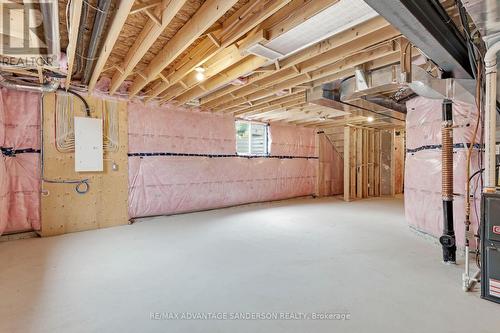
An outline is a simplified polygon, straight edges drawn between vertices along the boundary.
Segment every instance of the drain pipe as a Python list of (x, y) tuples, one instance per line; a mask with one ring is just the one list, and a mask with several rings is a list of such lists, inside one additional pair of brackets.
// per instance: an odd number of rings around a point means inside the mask
[(439, 238), (443, 251), (443, 263), (456, 264), (456, 242), (453, 221), (453, 130), (452, 107), (452, 100), (443, 100), (442, 113), (443, 118), (442, 129), (442, 190), (443, 212), (443, 235)]
[[(485, 167), (484, 171), (485, 177), (485, 185), (483, 191), (485, 193), (491, 193), (496, 191), (496, 121), (497, 107), (496, 103), (497, 97), (497, 55), (500, 50), (500, 41), (490, 47), (487, 51), (484, 58), (486, 78), (485, 107), (485, 122), (484, 126), (485, 130)], [(466, 225), (466, 246), (465, 271), (462, 277), (464, 291), (470, 291), (479, 280), (481, 270), (477, 271), (471, 278), (470, 273), (468, 231), (468, 225)]]
[(495, 192), (496, 188), (496, 173), (495, 169), (496, 161), (496, 116), (497, 82), (497, 55), (500, 50), (500, 42), (497, 42), (490, 47), (486, 53), (484, 58), (486, 75), (486, 86), (485, 109), (486, 114), (485, 119), (485, 183), (484, 192), (488, 193)]

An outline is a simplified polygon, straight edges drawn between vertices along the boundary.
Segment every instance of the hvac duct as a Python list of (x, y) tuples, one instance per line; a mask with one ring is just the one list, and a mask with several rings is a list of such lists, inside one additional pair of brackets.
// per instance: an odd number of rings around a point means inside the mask
[(111, 2), (110, 0), (99, 0), (98, 5), (98, 9), (94, 23), (91, 36), (87, 54), (87, 59), (82, 79), (82, 83), (86, 85), (89, 82), (94, 66), (98, 49), (101, 43), (103, 37), (103, 33)]
[(55, 79), (50, 81), (42, 85), (38, 85), (25, 83), (14, 82), (6, 79), (0, 75), (0, 84), (1, 86), (9, 89), (13, 89), (26, 91), (43, 93), (52, 92), (56, 91), (59, 86), (59, 80)]
[(42, 16), (45, 41), (47, 46), (47, 54), (53, 54), (54, 58), (51, 64), (56, 67), (60, 66), (59, 65), (60, 53), (60, 45), (59, 22), (59, 18), (58, 1), (39, 1), (40, 11)]
[(372, 116), (376, 116), (378, 120), (397, 125), (404, 125), (406, 109), (405, 104), (400, 102), (396, 97), (405, 98), (410, 91), (407, 86), (399, 83), (397, 78), (399, 70), (399, 65), (395, 65), (382, 68), (367, 73), (361, 68), (357, 68), (355, 76), (346, 79), (342, 81), (338, 81), (313, 88), (307, 92), (307, 101), (312, 103), (342, 111), (348, 114), (367, 117)]
[(412, 66), (412, 79), (408, 86), (418, 95), (432, 99), (439, 99), (458, 100), (470, 104), (475, 104), (475, 80), (469, 79), (457, 79), (453, 78), (443, 79), (437, 78), (418, 66)]
[(486, 85), (485, 110), (486, 112), (485, 119), (485, 182), (484, 192), (495, 192), (496, 186), (496, 174), (495, 170), (496, 158), (496, 120), (497, 80), (497, 55), (500, 50), (500, 42), (497, 42), (490, 47), (486, 53), (484, 58), (486, 74)]

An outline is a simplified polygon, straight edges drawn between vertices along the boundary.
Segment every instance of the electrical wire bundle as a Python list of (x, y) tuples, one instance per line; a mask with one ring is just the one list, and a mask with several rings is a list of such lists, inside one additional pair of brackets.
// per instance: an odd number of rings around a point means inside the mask
[(117, 102), (113, 101), (105, 100), (103, 107), (103, 149), (108, 152), (117, 152), (119, 148), (119, 124)]

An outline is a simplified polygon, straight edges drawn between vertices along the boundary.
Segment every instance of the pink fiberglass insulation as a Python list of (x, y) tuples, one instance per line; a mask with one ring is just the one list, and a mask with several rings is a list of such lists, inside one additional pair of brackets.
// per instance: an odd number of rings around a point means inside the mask
[(234, 154), (236, 145), (234, 134), (234, 119), (230, 117), (225, 117), (210, 113), (190, 112), (173, 108), (153, 108), (137, 103), (130, 103), (128, 107), (129, 111), (129, 152), (165, 152), (219, 154)]
[[(407, 102), (406, 135), (406, 145), (407, 151), (405, 167), (405, 213), (408, 223), (418, 230), (436, 237), (442, 235), (443, 223), (443, 214), (441, 192), (442, 165), (441, 160), (441, 146), (442, 100), (434, 100), (418, 97)], [(464, 195), (466, 191), (466, 166), (467, 150), (462, 144), (468, 145), (472, 140), (477, 114), (477, 110), (474, 106), (459, 102), (453, 102), (453, 118), (455, 127), (453, 132), (454, 144), (454, 191), (457, 195), (454, 199), (454, 221), (457, 244), (464, 246), (464, 230), (465, 210)], [(478, 188), (479, 177), (474, 177), (471, 186), (471, 193), (475, 193), (475, 199), (471, 199), (471, 213), (472, 231), (477, 232), (480, 203), (480, 192)], [(479, 154), (476, 148), (472, 153), (471, 174), (479, 168)], [(477, 133), (476, 141), (480, 139), (480, 133)]]
[(315, 173), (317, 161), (312, 159), (296, 159), (255, 158), (249, 159), (233, 157), (227, 158), (193, 157), (176, 157), (153, 156), (149, 157), (129, 157), (129, 196), (130, 216), (135, 217), (170, 214), (231, 206), (246, 203), (267, 201), (309, 195), (314, 192), (316, 177)]
[(343, 171), (343, 159), (330, 140), (323, 132), (319, 134), (319, 162), (321, 163), (320, 172), (322, 173), (320, 178), (324, 181), (320, 184), (319, 193), (320, 196), (327, 196), (341, 194), (343, 193), (343, 180), (344, 176)]
[[(129, 197), (129, 209), (130, 217), (137, 217), (170, 214), (231, 206), (240, 204), (282, 199), (313, 194), (315, 189), (317, 162), (314, 143), (315, 130), (292, 126), (290, 130), (284, 126), (270, 126), (271, 148), (271, 157), (246, 158), (234, 156), (236, 152), (234, 118), (210, 113), (192, 112), (170, 108), (153, 108), (131, 103), (129, 107)], [(195, 154), (205, 156), (162, 156), (157, 153)], [(151, 156), (134, 156), (140, 153), (156, 153)], [(278, 156), (295, 156), (298, 158), (275, 158)]]
[[(12, 157), (5, 153), (0, 155), (0, 233), (40, 229), (40, 218), (39, 214), (40, 194), (39, 154), (35, 152), (19, 152)], [(36, 151), (40, 150), (39, 133), (40, 122), (39, 117), (39, 107), (40, 95), (36, 93), (8, 90), (3, 87), (0, 91), (0, 147), (18, 150), (30, 149)]]
[[(271, 129), (270, 133), (271, 141), (271, 154), (277, 156), (315, 156), (315, 133), (313, 129), (309, 128), (285, 125), (271, 124)], [(231, 133), (234, 137), (234, 131), (231, 127)]]

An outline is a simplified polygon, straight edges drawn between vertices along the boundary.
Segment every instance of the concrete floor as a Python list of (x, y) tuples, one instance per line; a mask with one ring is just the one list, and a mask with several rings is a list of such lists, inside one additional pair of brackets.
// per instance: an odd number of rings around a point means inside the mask
[[(463, 293), (460, 288), (461, 265), (452, 267), (441, 264), (439, 247), (411, 232), (405, 224), (402, 199), (376, 199), (347, 203), (334, 198), (322, 199), (300, 199), (167, 217), (145, 219), (133, 225), (78, 233), (43, 239), (30, 239), (0, 243), (0, 332), (325, 332), (500, 332), (500, 306), (480, 299), (478, 293)], [(350, 320), (165, 320), (165, 316), (183, 312), (224, 312), (218, 316), (244, 312), (277, 316), (292, 313), (349, 313)], [(158, 313), (160, 320), (151, 320), (151, 313)]]

